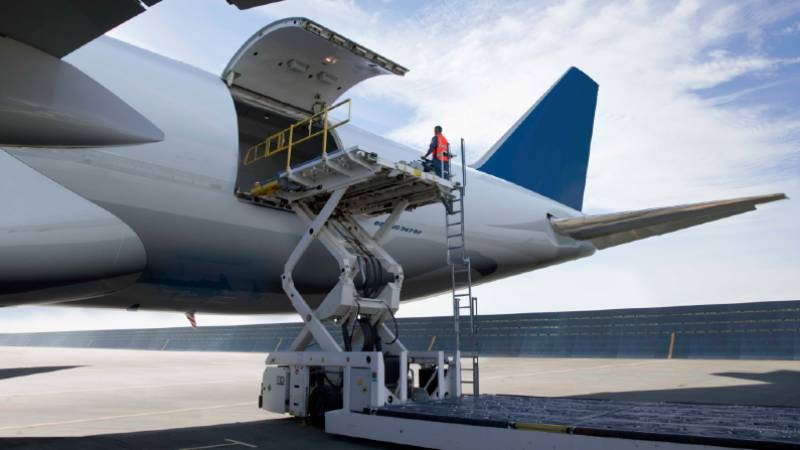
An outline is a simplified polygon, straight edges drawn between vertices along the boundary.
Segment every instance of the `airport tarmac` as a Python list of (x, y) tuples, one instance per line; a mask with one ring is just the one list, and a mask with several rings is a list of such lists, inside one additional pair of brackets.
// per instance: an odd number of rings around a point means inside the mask
[[(397, 448), (372, 442), (336, 438), (282, 415), (268, 413), (257, 408), (257, 398), (264, 358), (264, 354), (48, 348), (0, 347), (0, 448), (164, 449), (249, 448), (332, 448)], [(608, 359), (583, 359), (487, 358), (480, 363), (482, 392), (550, 396), (568, 396), (630, 400), (775, 405), (800, 407), (800, 361)]]

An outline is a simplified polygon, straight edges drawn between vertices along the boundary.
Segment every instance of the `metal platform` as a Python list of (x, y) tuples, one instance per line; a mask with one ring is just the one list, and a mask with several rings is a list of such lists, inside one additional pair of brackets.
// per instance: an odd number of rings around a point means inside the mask
[[(329, 413), (329, 426), (326, 431), (344, 435), (365, 437), (380, 426), (383, 419), (390, 419), (398, 431), (394, 433), (381, 429), (383, 437), (393, 436), (392, 442), (416, 445), (432, 444), (439, 448), (485, 448), (490, 443), (496, 448), (529, 448), (526, 443), (536, 444), (535, 448), (549, 448), (547, 444), (567, 448), (745, 448), (767, 449), (800, 448), (800, 408), (670, 403), (653, 403), (601, 400), (498, 395), (483, 395), (476, 399), (470, 396), (447, 400), (389, 406), (361, 413), (360, 427), (349, 430), (340, 428), (335, 412)], [(423, 429), (436, 430), (437, 437), (424, 433)], [(413, 441), (418, 436), (426, 436), (427, 441)], [(354, 423), (354, 417), (350, 417), (347, 422)]]
[(368, 216), (375, 216), (392, 213), (396, 205), (404, 201), (407, 205), (403, 210), (412, 210), (418, 207), (439, 202), (453, 190), (454, 183), (402, 161), (396, 162), (383, 159), (375, 153), (353, 147), (327, 153), (286, 170), (280, 171), (275, 177), (256, 184), (246, 195), (257, 198), (272, 199), (287, 203), (304, 200), (314, 209), (321, 209), (331, 192), (344, 187), (349, 188), (338, 206), (339, 211)]

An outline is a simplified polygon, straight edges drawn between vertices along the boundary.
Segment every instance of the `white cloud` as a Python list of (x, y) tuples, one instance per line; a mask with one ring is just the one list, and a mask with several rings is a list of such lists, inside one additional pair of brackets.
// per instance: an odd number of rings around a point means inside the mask
[(781, 30), (781, 34), (786, 35), (790, 35), (799, 34), (800, 32), (800, 22), (796, 22), (796, 23), (787, 26)]

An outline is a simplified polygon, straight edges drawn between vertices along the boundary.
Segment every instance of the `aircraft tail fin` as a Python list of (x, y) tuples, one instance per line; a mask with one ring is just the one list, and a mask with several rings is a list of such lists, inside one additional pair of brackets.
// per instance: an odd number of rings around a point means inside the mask
[(577, 210), (582, 208), (598, 88), (597, 83), (577, 68), (572, 67), (522, 116), (478, 162), (473, 165), (477, 169), (503, 179), (550, 198)]

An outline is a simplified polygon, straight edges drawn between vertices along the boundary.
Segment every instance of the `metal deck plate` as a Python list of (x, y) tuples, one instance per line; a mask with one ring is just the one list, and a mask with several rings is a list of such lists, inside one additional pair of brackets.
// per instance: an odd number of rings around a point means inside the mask
[(390, 406), (374, 411), (379, 415), (451, 423), (557, 432), (580, 435), (685, 443), (741, 448), (800, 448), (800, 408), (670, 403), (652, 403), (586, 399), (553, 398), (501, 395), (483, 395), (476, 400), (470, 396), (458, 399), (413, 404)]
[[(333, 191), (347, 187), (348, 191), (337, 208), (353, 214), (376, 216), (391, 213), (399, 202), (406, 201), (408, 210), (439, 202), (450, 194), (454, 187), (453, 182), (416, 168), (404, 161), (397, 162), (384, 159), (376, 154), (354, 147), (340, 150), (312, 159), (292, 168), (291, 172), (281, 171), (276, 177), (258, 184), (249, 194), (255, 197), (280, 199), (285, 202), (305, 201), (318, 211)], [(265, 193), (258, 193), (262, 186), (273, 186)]]

